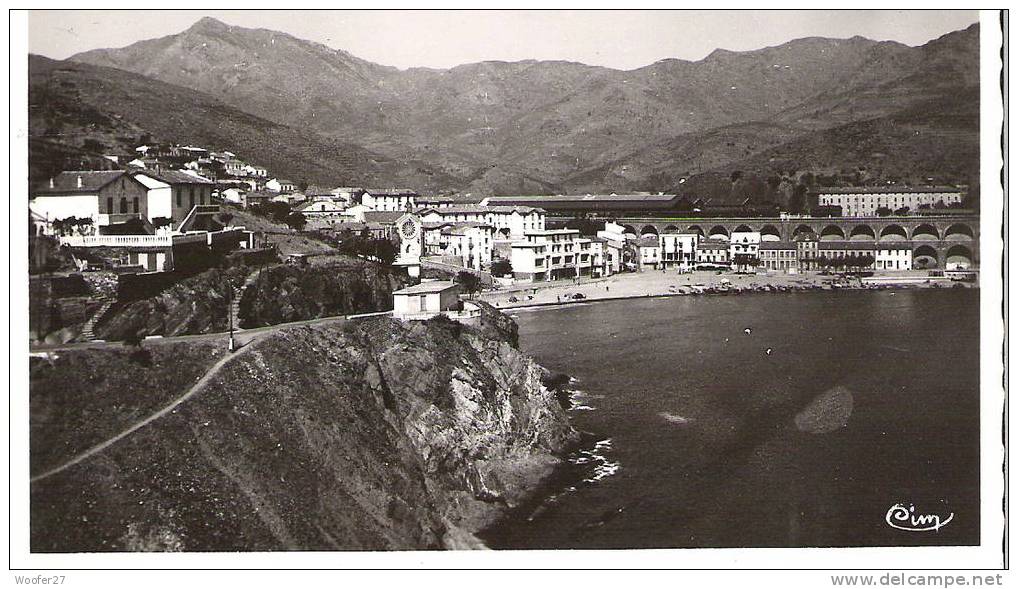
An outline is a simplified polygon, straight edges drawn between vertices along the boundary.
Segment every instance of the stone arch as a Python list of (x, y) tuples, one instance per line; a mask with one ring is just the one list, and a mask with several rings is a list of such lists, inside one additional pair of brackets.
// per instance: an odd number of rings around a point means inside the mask
[(690, 225), (687, 229), (688, 232), (697, 233), (702, 237), (706, 234), (704, 234), (704, 230), (698, 225)]
[(636, 229), (631, 225), (623, 225), (623, 233), (626, 234), (631, 234), (635, 237), (639, 237), (638, 236)]
[(674, 225), (670, 224), (664, 228), (664, 232), (667, 233), (679, 233), (680, 231), (678, 227)]
[(944, 235), (944, 240), (974, 240), (975, 238), (973, 229), (968, 225), (964, 223), (955, 223), (946, 228)]
[(874, 241), (877, 239), (873, 228), (865, 224), (861, 224), (853, 227), (850, 232), (849, 237), (850, 240), (859, 240)]
[(844, 232), (838, 225), (827, 225), (820, 231), (820, 241), (844, 240), (846, 237)]
[(768, 224), (763, 226), (760, 231), (761, 233), (761, 241), (781, 241), (781, 232), (776, 226)]
[(929, 223), (924, 223), (915, 227), (912, 232), (912, 240), (940, 240), (940, 235), (936, 227)]
[(794, 229), (792, 237), (794, 239), (800, 236), (815, 236), (815, 231), (810, 225), (800, 224)]
[(880, 232), (880, 241), (891, 241), (898, 240), (903, 241), (908, 240), (908, 235), (905, 229), (901, 225), (895, 224), (891, 224), (884, 227)]
[(727, 241), (730, 239), (730, 235), (728, 231), (725, 227), (720, 225), (716, 225), (709, 230), (708, 238), (711, 239), (723, 240)]
[(752, 232), (753, 230), (751, 227), (745, 224), (741, 224), (732, 231), (734, 232)]
[(655, 225), (646, 225), (641, 229), (640, 236), (652, 235), (657, 236), (659, 233)]
[(960, 243), (949, 248), (946, 253), (945, 260), (945, 269), (966, 269), (974, 266), (974, 256), (972, 250), (967, 246)]
[(913, 250), (913, 267), (917, 269), (927, 269), (939, 267), (937, 251), (931, 245), (921, 245)]

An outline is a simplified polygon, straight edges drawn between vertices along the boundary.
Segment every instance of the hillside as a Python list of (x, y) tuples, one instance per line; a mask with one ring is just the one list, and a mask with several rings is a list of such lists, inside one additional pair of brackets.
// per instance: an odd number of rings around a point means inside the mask
[[(355, 323), (286, 329), (254, 341), (231, 358), (198, 393), (158, 419), (74, 466), (31, 485), (31, 548), (33, 552), (154, 551), (366, 550), (476, 548), (481, 543), (471, 534), (534, 491), (537, 481), (560, 462), (556, 455), (578, 439), (555, 395), (541, 386), (541, 369), (516, 349), (515, 323), (490, 309), (479, 326), (467, 327), (444, 319), (407, 324), (384, 318)], [(124, 417), (142, 418), (194, 382), (194, 370), (175, 376), (172, 355), (154, 342), (149, 366), (134, 366), (129, 351), (75, 350), (51, 360), (32, 359), (33, 443), (47, 450), (33, 465), (52, 468), (100, 435), (125, 427)], [(139, 374), (136, 380), (164, 393), (155, 404), (144, 395), (103, 401), (89, 419), (68, 421), (67, 414), (89, 410), (79, 400), (103, 399), (106, 382), (89, 376), (109, 372)], [(75, 384), (75, 398), (61, 397), (60, 387), (48, 386), (56, 377)], [(60, 438), (53, 445), (37, 436), (54, 431)], [(52, 422), (58, 418), (79, 427), (58, 429)], [(61, 413), (48, 410), (62, 400)]]
[(129, 153), (144, 140), (169, 141), (235, 151), (252, 163), (266, 167), (277, 175), (328, 185), (350, 185), (395, 184), (416, 186), (426, 190), (456, 183), (453, 179), (413, 161), (398, 162), (351, 143), (325, 138), (308, 129), (300, 130), (263, 119), (233, 107), (207, 94), (161, 82), (125, 71), (80, 63), (60, 62), (34, 55), (29, 57), (29, 112), (30, 168), (42, 177), (53, 167), (54, 152), (64, 161), (89, 156), (94, 160), (100, 152)]
[[(920, 104), (939, 104), (940, 99), (978, 88), (978, 24), (917, 47), (865, 39), (802, 38), (778, 46), (743, 52), (717, 50), (701, 61), (665, 60), (629, 72), (568, 62), (482, 62), (444, 70), (420, 68), (404, 70), (373, 64), (342, 51), (275, 31), (245, 29), (205, 18), (184, 32), (115, 49), (95, 50), (73, 56), (72, 60), (124, 69), (221, 97), (227, 104), (276, 122), (312, 129), (330, 137), (352, 138), (369, 149), (400, 161), (420, 161), (461, 181), (452, 188), (479, 193), (507, 193), (637, 189), (663, 181), (662, 170), (674, 175), (706, 171), (708, 165), (736, 163), (785, 142), (829, 129), (892, 116)], [(746, 137), (746, 125), (756, 126), (755, 137)]]

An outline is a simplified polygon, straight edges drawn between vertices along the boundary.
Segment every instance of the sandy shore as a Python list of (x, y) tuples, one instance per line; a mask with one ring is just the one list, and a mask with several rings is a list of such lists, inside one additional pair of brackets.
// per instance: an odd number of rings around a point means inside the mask
[[(586, 301), (686, 295), (702, 292), (706, 294), (727, 293), (812, 290), (886, 288), (947, 288), (960, 284), (943, 278), (929, 278), (927, 271), (891, 272), (874, 272), (874, 277), (922, 279), (919, 283), (904, 285), (864, 285), (857, 279), (840, 279), (836, 276), (812, 272), (796, 275), (780, 273), (736, 274), (728, 272), (703, 271), (681, 274), (675, 271), (648, 270), (643, 272), (620, 274), (601, 279), (590, 279), (577, 281), (565, 280), (528, 285), (518, 284), (508, 289), (484, 292), (476, 297), (501, 309), (574, 303), (573, 295), (581, 293)], [(965, 283), (966, 288), (976, 286)], [(509, 301), (514, 296), (517, 302)]]

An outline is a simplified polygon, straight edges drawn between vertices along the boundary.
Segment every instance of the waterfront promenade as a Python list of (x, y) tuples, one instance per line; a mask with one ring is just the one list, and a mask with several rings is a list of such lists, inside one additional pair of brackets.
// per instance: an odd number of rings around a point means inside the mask
[[(564, 304), (585, 301), (684, 295), (695, 289), (718, 289), (727, 283), (732, 293), (763, 288), (807, 289), (812, 290), (829, 288), (838, 277), (811, 272), (795, 275), (780, 273), (736, 274), (728, 272), (700, 271), (681, 275), (674, 270), (647, 270), (642, 272), (617, 274), (603, 279), (586, 280), (575, 283), (569, 280), (536, 283), (528, 289), (516, 284), (512, 290), (489, 291), (477, 297), (501, 309), (545, 305)], [(913, 288), (932, 287), (950, 287), (961, 283), (942, 278), (931, 278), (925, 270), (901, 272), (874, 272), (874, 276), (919, 281), (908, 286)], [(857, 279), (848, 282), (848, 288), (864, 288)], [(571, 297), (578, 293), (584, 296), (580, 301)], [(510, 302), (510, 297), (515, 297), (518, 302)]]

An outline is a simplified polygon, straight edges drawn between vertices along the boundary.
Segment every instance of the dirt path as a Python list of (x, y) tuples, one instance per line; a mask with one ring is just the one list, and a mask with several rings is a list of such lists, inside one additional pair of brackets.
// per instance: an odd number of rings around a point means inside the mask
[(172, 400), (169, 404), (150, 416), (134, 424), (115, 436), (79, 454), (63, 464), (30, 478), (30, 483), (34, 483), (59, 473), (77, 464), (102, 451), (138, 430), (173, 411), (177, 407), (201, 391), (218, 373), (220, 369), (232, 360), (248, 352), (253, 347), (248, 344), (235, 353), (226, 355), (210, 367), (208, 371), (184, 393)]

